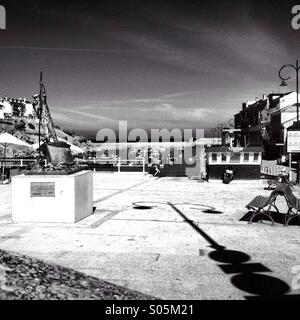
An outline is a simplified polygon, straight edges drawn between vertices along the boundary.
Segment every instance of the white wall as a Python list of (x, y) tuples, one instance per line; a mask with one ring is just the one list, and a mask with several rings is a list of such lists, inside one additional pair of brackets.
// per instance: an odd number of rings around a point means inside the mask
[[(295, 92), (293, 92), (289, 94), (281, 98), (280, 97), (279, 108), (281, 109), (285, 108), (289, 106), (291, 106), (297, 102), (297, 93)], [(300, 94), (299, 96), (299, 102), (300, 100)]]
[(260, 165), (262, 161), (262, 156), (261, 152), (256, 152), (260, 154), (259, 155), (258, 161), (254, 161), (254, 152), (249, 152), (249, 161), (244, 161), (244, 154), (242, 151), (241, 155), (241, 159), (240, 163), (232, 162), (230, 162), (231, 156), (230, 158), (231, 153), (229, 151), (227, 154), (227, 160), (226, 162), (222, 162), (222, 154), (224, 153), (217, 153), (217, 161), (215, 162), (212, 161), (212, 154), (214, 154), (214, 152), (211, 153), (210, 152), (208, 157), (209, 163), (209, 165)]
[(1, 102), (1, 103), (3, 106), (4, 107), (3, 112), (6, 113), (11, 114), (13, 113), (13, 109), (12, 106), (9, 101), (4, 100), (4, 101)]
[(34, 116), (34, 109), (32, 104), (30, 103), (25, 103), (25, 111), (24, 116), (28, 117), (30, 116)]

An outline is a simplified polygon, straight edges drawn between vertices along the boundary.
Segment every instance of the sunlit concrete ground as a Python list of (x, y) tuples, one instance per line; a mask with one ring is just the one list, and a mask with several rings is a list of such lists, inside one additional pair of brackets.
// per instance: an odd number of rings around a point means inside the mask
[[(255, 223), (250, 225), (245, 221), (239, 221), (248, 213), (244, 206), (257, 195), (269, 195), (271, 191), (265, 190), (266, 182), (262, 180), (254, 181), (234, 181), (229, 185), (223, 185), (220, 180), (202, 183), (184, 178), (164, 178), (157, 180), (140, 174), (94, 173), (94, 204), (96, 208), (93, 215), (76, 224), (41, 224), (33, 223), (11, 224), (11, 185), (0, 186), (0, 249), (25, 254), (68, 267), (119, 285), (164, 299), (248, 299), (254, 296), (269, 297), (271, 292), (274, 297), (300, 297), (300, 291), (297, 287), (296, 268), (300, 263), (300, 225), (284, 227), (279, 222), (273, 227), (269, 224)], [(283, 213), (287, 210), (283, 200), (279, 199), (278, 205)], [(223, 246), (226, 250), (220, 250), (218, 246)], [(295, 194), (300, 194), (297, 188)]]

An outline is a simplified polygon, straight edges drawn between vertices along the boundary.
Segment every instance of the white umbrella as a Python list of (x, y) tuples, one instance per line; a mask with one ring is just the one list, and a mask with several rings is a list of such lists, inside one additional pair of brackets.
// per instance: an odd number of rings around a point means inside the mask
[(30, 145), (22, 140), (17, 138), (10, 134), (6, 132), (1, 134), (0, 135), (0, 145), (1, 143), (4, 147), (4, 155), (3, 160), (2, 175), (4, 176), (5, 163), (6, 155), (6, 151), (8, 146), (21, 146), (30, 148)]

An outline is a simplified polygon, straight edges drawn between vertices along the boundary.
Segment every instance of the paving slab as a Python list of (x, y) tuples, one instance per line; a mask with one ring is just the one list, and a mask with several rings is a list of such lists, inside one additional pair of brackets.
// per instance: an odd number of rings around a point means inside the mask
[[(148, 176), (129, 174), (109, 174), (96, 172), (94, 176), (94, 214), (76, 224), (32, 223), (12, 224), (10, 218), (10, 203), (11, 195), (10, 186), (0, 186), (0, 248), (6, 250), (27, 255), (67, 267), (115, 284), (156, 297), (166, 299), (228, 299), (269, 298), (271, 293), (265, 288), (272, 287), (274, 296), (300, 297), (300, 290), (291, 287), (295, 278), (293, 268), (300, 264), (300, 225), (284, 227), (279, 223), (272, 227), (268, 224), (256, 223), (249, 225), (244, 219), (247, 213), (245, 206), (257, 195), (269, 195), (271, 191), (266, 190), (267, 183), (263, 180), (251, 181), (234, 181), (229, 186), (217, 181), (202, 183), (184, 178), (170, 178), (154, 179)], [(285, 201), (278, 199), (278, 205), (282, 213), (286, 211)], [(295, 193), (300, 194), (300, 188), (296, 187)]]

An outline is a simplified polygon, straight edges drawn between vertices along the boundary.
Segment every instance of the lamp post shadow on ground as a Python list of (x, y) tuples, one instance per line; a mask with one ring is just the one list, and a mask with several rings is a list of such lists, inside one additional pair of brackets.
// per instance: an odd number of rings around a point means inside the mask
[(273, 273), (269, 268), (261, 263), (255, 263), (251, 262), (251, 257), (247, 254), (240, 251), (230, 250), (217, 242), (212, 238), (193, 221), (188, 218), (178, 207), (179, 206), (169, 202), (165, 203), (183, 218), (185, 222), (189, 224), (193, 229), (205, 239), (213, 250), (207, 255), (210, 259), (219, 263), (218, 266), (225, 274), (231, 276), (230, 283), (236, 288), (250, 295), (243, 296), (247, 300), (269, 300), (273, 299), (282, 300), (298, 300), (300, 296), (292, 293), (289, 285), (284, 281), (266, 273)]
[[(283, 75), (283, 71), (287, 69), (292, 69), (295, 71), (296, 77), (296, 87), (297, 99), (296, 101), (297, 118), (296, 122), (289, 128), (288, 127), (288, 131), (290, 128), (294, 130), (300, 131), (299, 114), (299, 73), (300, 69), (299, 60), (296, 60), (296, 64), (295, 65), (289, 64), (284, 65), (280, 68), (279, 72), (279, 76), (282, 81), (280, 85), (280, 86), (284, 87), (288, 85), (286, 81), (290, 79), (292, 77), (290, 76), (285, 76)], [(300, 159), (298, 156), (297, 159), (297, 179), (296, 183), (299, 184), (300, 180)]]
[[(244, 252), (229, 249), (216, 241), (200, 227), (198, 223), (188, 217), (186, 212), (182, 211), (181, 207), (189, 203), (158, 202), (152, 201), (139, 201), (134, 203), (133, 204), (133, 208), (140, 210), (150, 210), (155, 207), (164, 206), (171, 208), (175, 212), (197, 233), (207, 242), (208, 246), (214, 250), (210, 251), (207, 256), (213, 261), (215, 261), (222, 272), (230, 277), (230, 282), (235, 288), (244, 292), (244, 299), (249, 300), (298, 300), (300, 295), (293, 293), (289, 285), (284, 281), (272, 275), (273, 271), (263, 264), (258, 262), (253, 262), (251, 256)], [(204, 214), (208, 212), (208, 206), (199, 204), (193, 204), (193, 206), (198, 206)], [(210, 208), (216, 213), (217, 213), (216, 208)]]

